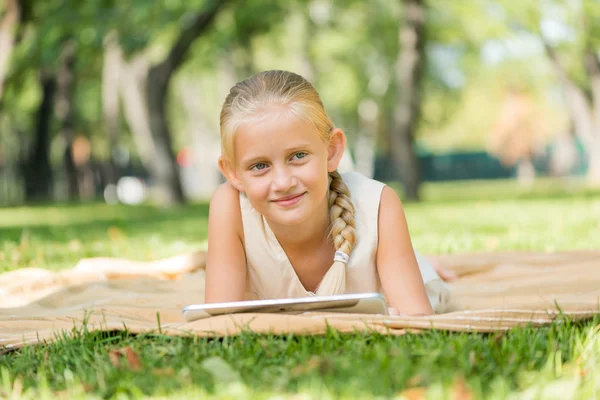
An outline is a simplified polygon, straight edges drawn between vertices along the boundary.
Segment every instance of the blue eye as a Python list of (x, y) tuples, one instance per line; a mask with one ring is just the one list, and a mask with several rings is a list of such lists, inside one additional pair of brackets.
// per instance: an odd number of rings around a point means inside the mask
[(269, 166), (265, 163), (261, 163), (263, 162), (259, 163), (258, 163), (252, 166), (251, 169), (252, 170), (260, 171), (268, 167)]
[(295, 157), (297, 159), (301, 159), (307, 156), (307, 153), (305, 152), (299, 152), (295, 153), (292, 157), (293, 158)]

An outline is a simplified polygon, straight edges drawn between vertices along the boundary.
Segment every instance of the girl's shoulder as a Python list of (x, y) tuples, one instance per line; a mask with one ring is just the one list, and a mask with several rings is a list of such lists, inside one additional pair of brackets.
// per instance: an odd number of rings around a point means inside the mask
[(232, 185), (228, 181), (219, 185), (213, 194), (210, 201), (210, 207), (221, 205), (220, 204), (224, 203), (228, 206), (235, 206), (239, 207), (239, 191)]
[(240, 192), (228, 182), (227, 182), (220, 185), (213, 194), (210, 201), (209, 214), (209, 228), (218, 226), (222, 227), (226, 227), (230, 230), (240, 234), (242, 230), (242, 220), (240, 208)]
[(355, 171), (340, 173), (344, 182), (347, 186), (350, 192), (352, 200), (358, 201), (364, 199), (375, 199), (379, 200), (382, 191), (386, 184), (371, 178), (369, 178), (361, 173)]
[(382, 194), (387, 186), (382, 182), (369, 178), (361, 173), (352, 171), (340, 174), (349, 190), (351, 199), (355, 212), (355, 221), (357, 224), (357, 229), (361, 232), (371, 232), (366, 235), (376, 237), (377, 233), (377, 229), (379, 212), (381, 206)]

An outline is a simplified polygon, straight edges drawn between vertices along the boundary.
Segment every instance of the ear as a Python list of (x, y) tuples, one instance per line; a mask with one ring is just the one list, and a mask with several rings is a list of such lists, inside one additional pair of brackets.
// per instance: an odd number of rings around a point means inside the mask
[(328, 147), (328, 158), (327, 162), (328, 172), (334, 172), (338, 167), (344, 154), (345, 149), (346, 145), (346, 137), (343, 131), (339, 128), (335, 128), (332, 133), (329, 140)]
[(225, 177), (230, 184), (235, 187), (238, 191), (243, 192), (245, 191), (242, 182), (238, 178), (236, 172), (235, 167), (232, 162), (228, 160), (222, 156), (220, 156), (218, 161), (218, 165), (221, 172)]

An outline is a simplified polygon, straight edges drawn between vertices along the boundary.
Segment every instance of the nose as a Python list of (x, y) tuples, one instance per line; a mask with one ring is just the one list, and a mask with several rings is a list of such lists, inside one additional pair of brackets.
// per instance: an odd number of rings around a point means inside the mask
[(289, 167), (285, 166), (280, 166), (278, 167), (273, 167), (272, 180), (272, 186), (274, 191), (281, 192), (286, 192), (292, 189), (296, 186), (297, 180), (293, 172)]

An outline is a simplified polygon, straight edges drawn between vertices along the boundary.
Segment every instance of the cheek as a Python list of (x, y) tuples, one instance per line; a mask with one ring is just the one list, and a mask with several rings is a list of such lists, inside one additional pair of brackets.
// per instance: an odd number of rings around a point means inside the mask
[(321, 164), (314, 163), (313, 165), (305, 169), (303, 175), (303, 181), (315, 191), (319, 193), (324, 193), (327, 191), (329, 184), (328, 179), (328, 175), (326, 171)]
[(252, 200), (258, 201), (263, 200), (268, 197), (269, 187), (268, 180), (264, 178), (254, 178), (247, 180), (245, 185), (246, 189), (246, 193), (248, 197)]

